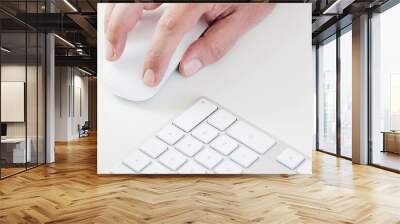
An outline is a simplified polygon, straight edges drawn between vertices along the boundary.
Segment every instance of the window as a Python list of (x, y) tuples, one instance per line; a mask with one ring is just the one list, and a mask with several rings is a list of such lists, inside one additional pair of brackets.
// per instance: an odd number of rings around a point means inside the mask
[(343, 33), (340, 38), (340, 123), (340, 154), (345, 157), (352, 158), (352, 37), (351, 26)]
[(398, 24), (400, 20), (400, 6), (399, 4), (381, 13), (374, 15), (371, 20), (372, 46), (371, 56), (372, 60), (371, 85), (371, 109), (370, 114), (371, 118), (371, 134), (372, 146), (370, 154), (370, 159), (372, 164), (400, 171), (400, 77), (400, 65), (399, 61), (400, 43), (400, 32)]
[(318, 149), (324, 151), (331, 153), (336, 153), (336, 91), (336, 78), (337, 74), (336, 69), (336, 38), (324, 44), (319, 46), (318, 51), (318, 121)]

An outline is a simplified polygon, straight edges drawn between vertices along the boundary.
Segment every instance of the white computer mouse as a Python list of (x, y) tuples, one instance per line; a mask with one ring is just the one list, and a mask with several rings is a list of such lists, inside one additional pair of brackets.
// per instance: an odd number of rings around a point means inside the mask
[(144, 84), (142, 78), (144, 60), (156, 27), (158, 21), (166, 7), (160, 7), (159, 9), (150, 11), (145, 11), (139, 22), (137, 23), (135, 27), (128, 35), (128, 37), (123, 55), (116, 61), (112, 62), (105, 60), (104, 61), (102, 78), (103, 82), (112, 93), (118, 96), (131, 101), (145, 101), (156, 95), (159, 90), (165, 85), (168, 79), (175, 71), (185, 51), (189, 46), (193, 42), (204, 32), (207, 27), (207, 23), (201, 19), (193, 29), (184, 36), (172, 57), (162, 80), (158, 86), (154, 87), (149, 87)]

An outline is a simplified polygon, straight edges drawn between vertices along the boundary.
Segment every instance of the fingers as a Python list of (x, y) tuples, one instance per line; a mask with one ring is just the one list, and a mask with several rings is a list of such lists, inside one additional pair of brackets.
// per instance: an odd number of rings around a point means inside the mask
[(207, 65), (216, 62), (226, 54), (235, 44), (241, 36), (256, 24), (269, 13), (271, 6), (266, 7), (268, 8), (262, 9), (258, 8), (257, 10), (251, 7), (246, 8), (242, 7), (230, 15), (214, 23), (203, 36), (193, 43), (186, 51), (180, 62), (179, 69), (180, 73), (186, 76), (192, 75)]
[(197, 22), (202, 15), (209, 9), (210, 4), (175, 4), (168, 7), (158, 22), (154, 36), (151, 42), (150, 48), (145, 58), (143, 78), (146, 85), (151, 86), (157, 86), (163, 77), (172, 55), (183, 37)]
[(115, 3), (108, 3), (110, 4), (106, 4), (106, 8), (104, 22), (104, 32), (105, 34), (108, 28), (108, 24), (113, 10), (115, 5)]
[(106, 22), (107, 23), (106, 28), (107, 47), (106, 50), (106, 58), (111, 61), (118, 59), (122, 54), (124, 49), (127, 37), (128, 32), (133, 29), (140, 17), (142, 13), (143, 8), (143, 4), (128, 4), (120, 3), (110, 7), (107, 11), (106, 15), (107, 17), (107, 13), (110, 13)]

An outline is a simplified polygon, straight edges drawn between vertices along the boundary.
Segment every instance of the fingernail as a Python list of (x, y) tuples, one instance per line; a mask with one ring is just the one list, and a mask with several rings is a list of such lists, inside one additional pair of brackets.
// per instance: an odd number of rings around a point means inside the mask
[(192, 60), (185, 64), (183, 70), (184, 68), (184, 71), (185, 75), (189, 76), (195, 73), (200, 70), (203, 65), (199, 59), (192, 59)]
[(144, 74), (143, 79), (144, 83), (148, 86), (154, 86), (155, 82), (155, 75), (153, 71), (154, 70), (148, 69), (147, 69)]
[(114, 60), (115, 55), (114, 50), (112, 45), (107, 40), (106, 53), (106, 58), (109, 60)]

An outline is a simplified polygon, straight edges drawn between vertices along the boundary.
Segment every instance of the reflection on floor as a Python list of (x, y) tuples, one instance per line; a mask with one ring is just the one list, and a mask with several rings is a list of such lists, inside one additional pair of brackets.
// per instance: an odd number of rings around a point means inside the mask
[(383, 152), (376, 150), (373, 154), (373, 164), (375, 164), (393, 169), (398, 170), (400, 171), (400, 155), (398, 154), (393, 153), (389, 152)]
[(1, 173), (1, 178), (5, 178), (5, 177), (13, 175), (26, 170), (37, 166), (37, 164), (35, 163), (27, 163), (26, 165), (24, 164), (11, 164), (5, 165), (7, 164), (2, 164), (3, 167), (2, 167), (0, 171)]
[(17, 173), (25, 170), (25, 167), (21, 168), (20, 167), (16, 168), (1, 168), (1, 177), (3, 178)]
[(56, 163), (42, 166), (0, 181), (0, 223), (230, 223), (234, 224), (245, 223), (388, 223), (399, 223), (400, 217), (400, 191), (400, 175), (395, 173), (369, 166), (356, 165), (347, 160), (318, 152), (313, 153), (313, 175), (245, 175), (197, 176), (193, 175), (179, 176), (158, 175), (160, 176), (102, 175), (96, 175), (96, 137), (89, 137), (72, 142), (56, 145)]

